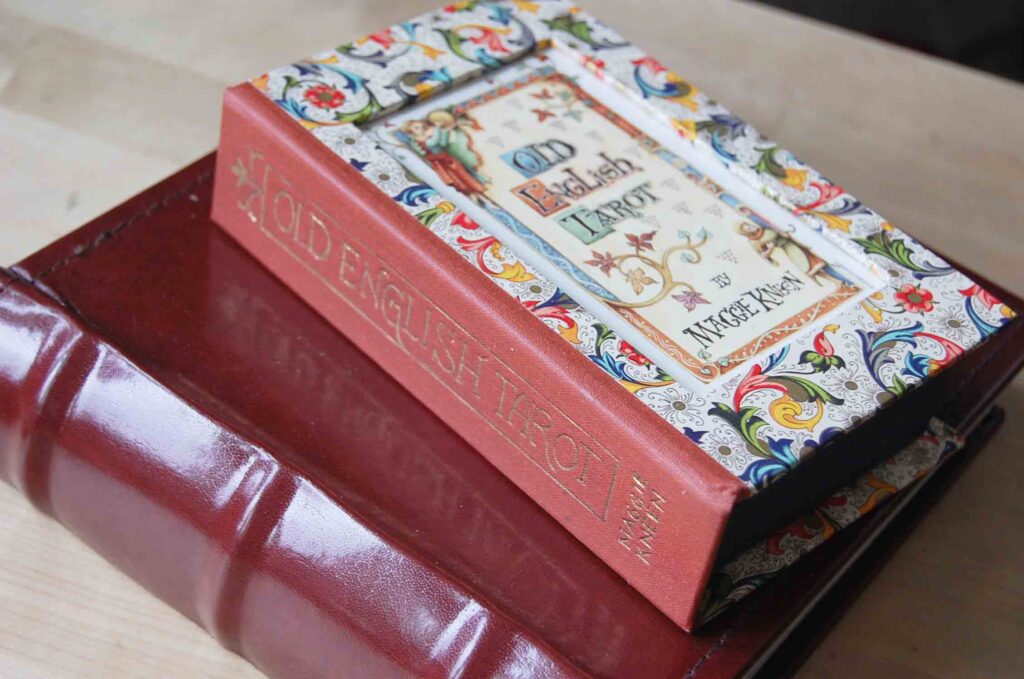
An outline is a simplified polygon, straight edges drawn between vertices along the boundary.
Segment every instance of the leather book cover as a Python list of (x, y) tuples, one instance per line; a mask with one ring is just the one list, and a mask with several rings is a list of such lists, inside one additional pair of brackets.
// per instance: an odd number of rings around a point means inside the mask
[[(463, 2), (288, 65), (230, 89), (225, 95), (213, 219), (233, 237), (677, 624), (691, 630), (709, 617), (708, 591), (720, 587), (719, 572), (787, 526), (918, 438), (946, 408), (951, 386), (985, 343), (1001, 341), (1015, 315), (1010, 306), (627, 41), (566, 1), (544, 3)], [(756, 574), (730, 577), (733, 589)]]
[(790, 666), (863, 580), (929, 492), (961, 465), (998, 423), (998, 416), (982, 416), (1024, 355), (1024, 339), (1017, 323), (962, 376), (949, 417), (973, 420), (965, 448), (942, 463), (937, 473), (846, 529), (694, 635), (678, 628), (417, 400), (209, 220), (214, 159), (209, 156), (4, 272), (0, 289), (0, 476), (122, 570), (272, 677), (377, 676), (725, 677), (764, 667), (771, 672)]

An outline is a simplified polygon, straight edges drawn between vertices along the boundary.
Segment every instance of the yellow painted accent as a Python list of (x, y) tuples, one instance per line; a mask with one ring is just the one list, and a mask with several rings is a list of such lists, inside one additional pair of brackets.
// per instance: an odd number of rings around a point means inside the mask
[(431, 60), (435, 60), (439, 57), (445, 54), (444, 50), (432, 46), (421, 42), (412, 42), (408, 44), (417, 46), (421, 49), (424, 55)]
[(523, 282), (535, 280), (535, 276), (527, 271), (522, 263), (517, 261), (513, 264), (508, 264), (504, 265), (502, 271), (496, 275), (496, 277), (513, 282)]
[(624, 380), (619, 380), (619, 383), (628, 391), (632, 394), (635, 394), (641, 390), (653, 385), (639, 384), (635, 383)]
[(536, 14), (540, 8), (539, 4), (525, 0), (514, 0), (514, 3), (519, 10), (531, 13), (532, 14)]
[(697, 103), (693, 98), (694, 93), (688, 94), (690, 95), (679, 97), (672, 97), (670, 100), (680, 104), (695, 112), (697, 111), (699, 107)]
[(784, 184), (798, 190), (803, 190), (806, 184), (808, 173), (806, 170), (799, 170), (791, 168), (786, 168), (785, 172), (786, 176), (780, 181)]
[(251, 83), (256, 89), (263, 90), (267, 90), (268, 86), (269, 74), (264, 74), (252, 80)]
[(849, 233), (852, 221), (826, 212), (812, 211), (808, 214), (821, 218), (825, 222), (828, 227), (845, 233)]
[(639, 383), (622, 380), (618, 380), (620, 384), (632, 394), (635, 394), (644, 389), (655, 387), (660, 387), (672, 384), (676, 381), (670, 379), (663, 382), (643, 382)]
[(696, 123), (692, 120), (685, 120), (676, 118), (672, 118), (671, 121), (673, 127), (684, 137), (691, 140), (696, 138)]
[(491, 32), (501, 35), (508, 35), (513, 32), (513, 28), (500, 28), (476, 24), (463, 24), (456, 27), (456, 29), (464, 29), (471, 28), (479, 30), (486, 33)]
[(896, 493), (898, 490), (896, 487), (882, 481), (872, 474), (868, 474), (867, 479), (868, 485), (875, 489), (867, 499), (858, 509), (861, 515), (865, 515), (877, 506), (880, 501), (889, 495)]
[(578, 333), (578, 326), (574, 324), (570, 326), (561, 326), (558, 328), (558, 332), (562, 338), (576, 345), (581, 343)]
[(883, 317), (881, 310), (876, 306), (866, 301), (862, 301), (860, 304), (863, 309), (867, 312), (876, 323), (880, 323), (882, 321)]
[(804, 405), (793, 400), (788, 394), (784, 394), (769, 405), (769, 413), (776, 422), (790, 428), (811, 431), (823, 417), (824, 411), (823, 403), (819, 400), (815, 401), (816, 411), (813, 415), (805, 419), (798, 417), (804, 413)]
[(835, 528), (830, 521), (829, 522), (823, 512), (821, 518), (823, 528), (822, 535), (822, 540), (829, 540), (836, 533)]

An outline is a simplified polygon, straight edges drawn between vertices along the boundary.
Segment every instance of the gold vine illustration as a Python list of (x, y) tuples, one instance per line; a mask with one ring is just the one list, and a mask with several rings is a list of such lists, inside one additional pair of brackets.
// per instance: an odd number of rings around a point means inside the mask
[(643, 253), (644, 249), (654, 251), (652, 241), (655, 231), (637, 235), (626, 234), (627, 240), (634, 247), (634, 252), (617, 255), (592, 251), (593, 259), (584, 262), (597, 268), (610, 277), (612, 269), (622, 274), (638, 296), (646, 288), (657, 283), (640, 265), (627, 269), (627, 263), (634, 260), (654, 270), (662, 279), (661, 287), (651, 299), (634, 302), (629, 302), (618, 300), (606, 300), (611, 304), (618, 307), (636, 309), (651, 306), (663, 300), (677, 289), (681, 288), (685, 293), (673, 297), (685, 304), (690, 311), (697, 303), (707, 303), (693, 285), (684, 281), (676, 281), (673, 276), (669, 264), (672, 257), (678, 253), (682, 254), (685, 261), (690, 264), (698, 264), (703, 260), (699, 249), (706, 244), (709, 234), (702, 230), (700, 240), (676, 245), (663, 251), (659, 261)]

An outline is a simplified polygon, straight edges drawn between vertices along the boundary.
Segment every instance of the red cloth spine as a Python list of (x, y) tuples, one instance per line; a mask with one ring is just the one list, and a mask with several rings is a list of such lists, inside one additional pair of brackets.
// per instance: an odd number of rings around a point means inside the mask
[(308, 303), (386, 369), (601, 558), (683, 628), (691, 629), (724, 526), (733, 504), (747, 492), (744, 486), (690, 441), (657, 416), (480, 273), (251, 86), (242, 84), (226, 93), (212, 218)]

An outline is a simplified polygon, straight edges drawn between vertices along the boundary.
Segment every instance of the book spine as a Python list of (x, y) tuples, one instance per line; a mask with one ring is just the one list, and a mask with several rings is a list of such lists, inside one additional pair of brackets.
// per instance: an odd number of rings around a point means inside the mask
[[(394, 545), (301, 474), (159, 383), (29, 282), (0, 271), (0, 477), (120, 569), (272, 677), (318, 677), (339, 675), (367, 677), (497, 676), (511, 675), (577, 677), (580, 673), (526, 630), (441, 570)], [(389, 596), (379, 595), (382, 573), (391, 588)], [(477, 623), (474, 632), (462, 629), (467, 614)]]
[(546, 327), (540, 320), (483, 276), (401, 208), (251, 86), (242, 84), (226, 93), (215, 183), (213, 218), (294, 291), (382, 366), (616, 571), (683, 628), (691, 629), (725, 523), (734, 503), (747, 491), (741, 483)]

